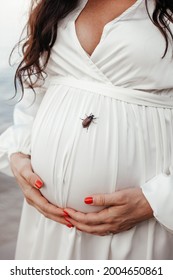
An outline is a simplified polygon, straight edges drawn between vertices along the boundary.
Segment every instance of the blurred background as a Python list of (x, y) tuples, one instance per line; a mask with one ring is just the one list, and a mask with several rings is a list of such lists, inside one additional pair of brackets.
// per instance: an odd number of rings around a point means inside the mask
[[(16, 99), (10, 101), (9, 99), (14, 96), (14, 87), (13, 83), (15, 68), (16, 66), (10, 68), (9, 61), (9, 57), (12, 50), (16, 43), (19, 41), (20, 35), (26, 22), (28, 14), (28, 7), (32, 0), (0, 0), (0, 4), (1, 8), (0, 13), (0, 135), (8, 127), (12, 124), (13, 109)], [(0, 172), (0, 260), (10, 259), (14, 259), (15, 248), (20, 218), (23, 197), (21, 192), (14, 179), (5, 175)], [(18, 59), (15, 55), (12, 60), (13, 62)]]

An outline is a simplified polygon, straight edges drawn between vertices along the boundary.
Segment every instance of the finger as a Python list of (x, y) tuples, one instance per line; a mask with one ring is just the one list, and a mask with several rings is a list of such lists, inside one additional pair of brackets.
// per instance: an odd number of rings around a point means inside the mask
[(64, 215), (63, 209), (56, 206), (50, 203), (40, 192), (40, 191), (30, 186), (31, 187), (26, 189), (29, 191), (25, 191), (25, 197), (28, 203), (36, 208), (39, 212), (45, 216), (45, 217), (65, 225), (69, 227), (72, 227), (72, 225), (71, 225), (65, 220)]
[(39, 189), (43, 186), (43, 182), (41, 178), (36, 174), (33, 172), (31, 164), (30, 156), (20, 153), (15, 153), (11, 155), (10, 160), (11, 167), (13, 171), (14, 176), (18, 179), (18, 177), (22, 176), (29, 184), (30, 185), (34, 187)]
[(96, 194), (89, 197), (86, 197), (84, 200), (85, 204), (88, 204), (94, 206), (106, 206), (121, 205), (123, 202), (123, 195), (122, 191), (116, 191), (116, 192), (109, 194)]
[[(33, 183), (29, 180), (25, 180), (31, 175), (32, 179), (34, 179), (34, 175), (36, 175), (35, 178), (39, 178), (38, 176), (31, 171), (32, 172), (25, 173), (23, 174), (23, 178), (19, 173), (16, 179), (17, 179), (18, 184), (22, 190), (24, 194), (27, 203), (35, 208), (42, 214), (47, 218), (48, 218), (54, 221), (65, 225), (69, 227), (70, 228), (74, 226), (65, 220), (64, 215), (63, 209), (56, 206), (52, 204), (42, 195), (38, 189), (34, 188), (30, 185)], [(27, 170), (31, 170), (31, 168), (27, 168)], [(25, 179), (24, 176), (28, 177)]]
[(25, 196), (26, 200), (30, 202), (29, 204), (33, 205), (36, 208), (41, 212), (45, 214), (47, 213), (53, 215), (64, 217), (64, 214), (63, 209), (56, 206), (52, 204), (42, 195), (38, 189), (34, 188), (27, 183), (24, 179), (21, 179), (18, 183), (22, 190)]
[[(70, 228), (74, 226), (71, 223), (65, 219), (63, 209), (56, 206), (50, 203), (42, 196), (42, 198), (39, 198), (39, 203), (37, 205), (37, 209), (47, 218), (55, 221), (56, 222), (63, 224), (69, 227)], [(32, 189), (35, 191), (38, 191), (34, 189)]]
[[(130, 223), (123, 220), (119, 214), (115, 217), (115, 207), (111, 207), (106, 210), (111, 213), (110, 214), (107, 218), (103, 219), (100, 223), (84, 223), (86, 222), (84, 216), (91, 215), (89, 214), (91, 213), (86, 214), (74, 211), (74, 210), (69, 209), (65, 209), (65, 211), (73, 216), (73, 218), (68, 217), (66, 220), (75, 226), (78, 230), (92, 234), (99, 235), (103, 235), (114, 234), (131, 229), (134, 225), (130, 222)], [(99, 213), (104, 215), (104, 210), (103, 209), (103, 213)], [(76, 217), (78, 217), (78, 220), (75, 220)]]
[(21, 175), (27, 182), (27, 183), (33, 187), (38, 188), (36, 189), (40, 189), (42, 188), (44, 184), (41, 178), (35, 173), (33, 171), (31, 167), (31, 165), (29, 166), (22, 171)]
[(91, 225), (93, 226), (89, 225), (83, 224), (76, 221), (72, 221), (72, 219), (68, 219), (69, 222), (73, 224), (74, 227), (83, 232), (90, 234), (101, 236), (107, 235), (111, 233), (112, 232), (111, 228), (112, 226), (106, 224), (102, 225)]
[(48, 201), (40, 192), (40, 191), (34, 188), (30, 188), (30, 192), (28, 193), (28, 197), (37, 208), (39, 210), (46, 216), (47, 215), (52, 215), (57, 216), (64, 217), (64, 214), (63, 209), (56, 206)]
[[(73, 210), (74, 209), (65, 208), (64, 210), (66, 215), (67, 214), (69, 215), (65, 217), (73, 224), (73, 220), (74, 221), (84, 224), (91, 225), (97, 225), (101, 224), (108, 223), (112, 222), (113, 218), (111, 211), (107, 208), (100, 211), (101, 212), (93, 213), (84, 213)], [(72, 219), (69, 219), (70, 218)]]

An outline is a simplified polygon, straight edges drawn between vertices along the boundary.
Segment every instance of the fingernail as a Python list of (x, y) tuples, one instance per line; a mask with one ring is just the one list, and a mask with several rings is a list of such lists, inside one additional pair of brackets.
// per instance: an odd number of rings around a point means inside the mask
[(68, 213), (64, 210), (63, 210), (65, 218), (66, 217), (70, 217)]
[(43, 181), (42, 183), (40, 180), (36, 180), (34, 185), (38, 188), (40, 189), (43, 185)]
[(65, 217), (65, 220), (70, 224), (72, 223)]
[(74, 227), (72, 224), (68, 224), (67, 227), (71, 228)]
[(93, 197), (86, 197), (84, 200), (85, 203), (88, 204), (92, 204), (93, 202)]

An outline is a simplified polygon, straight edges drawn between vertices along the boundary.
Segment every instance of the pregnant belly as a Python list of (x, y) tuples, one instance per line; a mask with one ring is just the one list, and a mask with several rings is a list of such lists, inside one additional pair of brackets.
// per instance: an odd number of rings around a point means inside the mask
[[(109, 98), (97, 95), (88, 94), (73, 90), (62, 89), (60, 95), (58, 90), (48, 94), (41, 105), (35, 120), (32, 133), (32, 151), (31, 158), (33, 170), (41, 177), (45, 184), (41, 191), (44, 196), (52, 203), (61, 207), (70, 207), (83, 212), (98, 211), (101, 207), (92, 207), (84, 204), (84, 198), (93, 194), (100, 193), (111, 193), (118, 189), (127, 187), (138, 186), (142, 179), (141, 172), (144, 159), (141, 160), (143, 153), (140, 148), (140, 139), (136, 138), (136, 131), (133, 124), (133, 118), (130, 124), (128, 119), (124, 118), (123, 114), (118, 107), (117, 101), (113, 101)], [(96, 117), (95, 122), (90, 124), (89, 128), (83, 128), (81, 118), (86, 118), (85, 114), (89, 115), (92, 113)]]

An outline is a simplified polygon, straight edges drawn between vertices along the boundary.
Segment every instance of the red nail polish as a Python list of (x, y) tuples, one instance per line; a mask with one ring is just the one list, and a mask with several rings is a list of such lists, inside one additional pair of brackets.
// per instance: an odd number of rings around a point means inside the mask
[(69, 220), (65, 217), (65, 220), (70, 224), (71, 224)]
[(66, 217), (70, 217), (68, 213), (64, 210), (63, 210), (65, 218)]
[(71, 228), (75, 227), (71, 224), (68, 224), (67, 227)]
[(92, 204), (93, 202), (93, 197), (86, 197), (84, 200), (85, 203), (88, 204)]
[(43, 182), (39, 181), (41, 180), (36, 180), (35, 182), (35, 186), (40, 189), (43, 185)]

